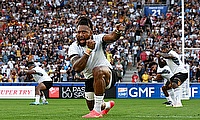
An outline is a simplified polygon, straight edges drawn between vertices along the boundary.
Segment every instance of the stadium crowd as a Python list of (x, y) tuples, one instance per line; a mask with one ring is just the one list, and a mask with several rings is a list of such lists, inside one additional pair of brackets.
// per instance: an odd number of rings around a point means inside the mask
[[(182, 42), (181, 38), (182, 34), (181, 11), (181, 0), (168, 0), (164, 2), (160, 0), (106, 0), (108, 1), (100, 0), (91, 1), (85, 0), (81, 0), (77, 1), (73, 0), (23, 0), (19, 1), (15, 0), (2, 0), (0, 4), (1, 11), (0, 12), (0, 54), (0, 82), (27, 82), (34, 81), (27, 76), (22, 71), (26, 68), (27, 62), (34, 61), (36, 65), (43, 67), (45, 69), (55, 82), (76, 81), (84, 78), (83, 74), (74, 72), (71, 67), (71, 64), (68, 58), (68, 48), (71, 43), (76, 40), (76, 18), (80, 15), (88, 15), (92, 20), (94, 27), (94, 34), (107, 33), (113, 30), (115, 24), (120, 23), (127, 27), (121, 38), (113, 44), (107, 45), (105, 52), (107, 58), (118, 72), (122, 79), (126, 72), (126, 71), (132, 69), (132, 67), (137, 67), (139, 78), (137, 82), (142, 82), (142, 76), (145, 72), (149, 76), (147, 82), (152, 82), (155, 74), (154, 66), (156, 62), (155, 54), (160, 48), (162, 44), (167, 43), (181, 55), (182, 49)], [(198, 0), (185, 0), (184, 30), (185, 36), (184, 44), (185, 48), (197, 48), (185, 50), (185, 60), (184, 62), (190, 66), (190, 78), (191, 82), (200, 82), (200, 50), (196, 49), (200, 47), (200, 28), (199, 24), (200, 18), (200, 8)], [(144, 4), (167, 4), (169, 8), (166, 15), (156, 16), (144, 16), (143, 11)]]

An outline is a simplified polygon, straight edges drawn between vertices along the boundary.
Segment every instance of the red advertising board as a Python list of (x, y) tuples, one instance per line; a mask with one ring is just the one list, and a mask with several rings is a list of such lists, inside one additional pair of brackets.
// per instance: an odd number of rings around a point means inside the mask
[(49, 98), (59, 98), (59, 87), (51, 87), (49, 90)]

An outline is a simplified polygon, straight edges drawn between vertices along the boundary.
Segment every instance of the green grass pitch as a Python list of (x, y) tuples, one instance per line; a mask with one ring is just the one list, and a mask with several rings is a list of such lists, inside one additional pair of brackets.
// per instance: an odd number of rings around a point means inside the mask
[[(180, 108), (167, 107), (162, 104), (166, 99), (114, 99), (116, 105), (111, 109), (109, 113), (102, 118), (98, 119), (107, 120), (200, 120), (200, 100), (196, 99), (184, 100), (182, 102), (184, 107)], [(86, 114), (89, 112), (84, 99), (48, 99), (49, 103), (48, 105), (42, 105), (32, 106), (28, 104), (34, 100), (10, 99), (0, 99), (0, 119), (3, 120), (85, 120), (81, 116)], [(105, 101), (110, 100), (109, 98)]]

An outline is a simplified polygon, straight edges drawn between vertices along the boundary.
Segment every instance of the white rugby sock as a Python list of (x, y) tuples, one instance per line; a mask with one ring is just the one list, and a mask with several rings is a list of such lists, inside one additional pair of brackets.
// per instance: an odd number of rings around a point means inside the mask
[(42, 102), (46, 102), (46, 99), (44, 93), (41, 98)]
[(167, 91), (169, 95), (170, 96), (166, 97), (167, 100), (173, 102), (173, 99), (171, 97), (172, 89), (168, 90)]
[(174, 89), (170, 89), (168, 92), (171, 100), (173, 104), (174, 102)]
[(95, 101), (94, 106), (94, 110), (98, 112), (101, 112), (101, 106), (103, 102), (104, 96), (98, 96), (94, 95), (94, 99)]
[(170, 97), (166, 97), (166, 99), (168, 102), (171, 101), (171, 97), (169, 96)]
[(46, 98), (44, 93), (45, 92), (41, 91), (41, 96), (40, 96), (43, 103), (46, 102)]
[(175, 104), (180, 103), (181, 103), (181, 90), (178, 86), (178, 88), (175, 88), (174, 91)]
[(35, 102), (39, 103), (40, 101), (40, 95), (36, 95), (35, 98)]

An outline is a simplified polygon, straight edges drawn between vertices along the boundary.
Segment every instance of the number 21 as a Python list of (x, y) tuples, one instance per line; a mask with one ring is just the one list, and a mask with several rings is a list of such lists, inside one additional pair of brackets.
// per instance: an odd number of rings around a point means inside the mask
[(155, 16), (160, 15), (160, 10), (152, 10), (152, 16)]

